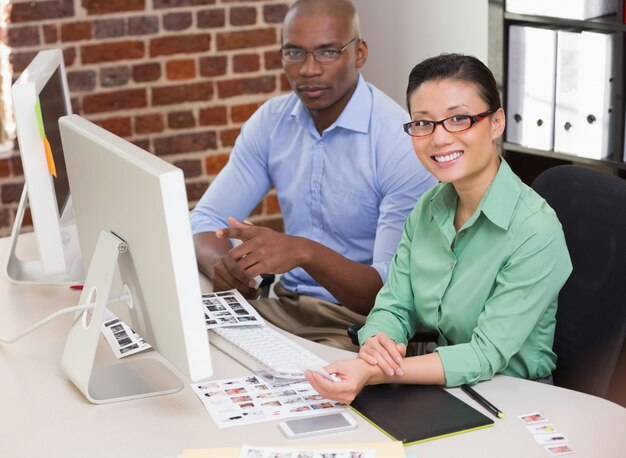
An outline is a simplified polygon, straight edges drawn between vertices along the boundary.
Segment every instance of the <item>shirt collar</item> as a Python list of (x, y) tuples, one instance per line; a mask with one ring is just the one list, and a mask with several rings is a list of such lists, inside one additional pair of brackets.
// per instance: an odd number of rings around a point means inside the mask
[(501, 163), (497, 174), (489, 187), (478, 208), (491, 222), (505, 230), (508, 229), (521, 192), (521, 182), (518, 177), (514, 174), (507, 162), (501, 157)]
[[(372, 94), (360, 73), (355, 91), (336, 121), (325, 130), (330, 130), (336, 127), (340, 127), (358, 132), (367, 133), (369, 129), (372, 106)], [(312, 122), (311, 116), (309, 110), (298, 99), (290, 114), (296, 120), (302, 125), (306, 125)]]
[[(475, 214), (470, 220), (470, 226), (478, 215), (482, 213), (493, 223), (504, 230), (508, 229), (521, 192), (521, 183), (519, 179), (513, 172), (507, 162), (501, 157), (501, 163), (497, 173), (482, 199)], [(457, 194), (452, 184), (447, 183), (434, 193), (431, 199), (432, 216), (442, 228), (448, 220), (452, 221), (456, 206)]]

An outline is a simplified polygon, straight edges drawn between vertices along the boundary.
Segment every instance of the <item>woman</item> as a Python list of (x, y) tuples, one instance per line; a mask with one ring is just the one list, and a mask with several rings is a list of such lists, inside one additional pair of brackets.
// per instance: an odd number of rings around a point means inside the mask
[[(497, 142), (505, 129), (505, 116), (494, 77), (487, 67), (474, 57), (455, 54), (445, 54), (425, 60), (412, 70), (407, 90), (407, 104), (412, 121), (404, 125), (420, 161), (440, 182), (423, 196), (409, 217), (386, 283), (378, 295), (376, 303), (359, 335), (362, 346), (357, 359), (332, 363), (326, 369), (342, 378), (339, 382), (328, 381), (315, 372), (307, 371), (307, 378), (322, 396), (349, 404), (365, 385), (391, 382), (456, 386), (488, 379), (498, 373), (536, 380), (549, 378), (557, 359), (552, 350), (558, 293), (572, 270), (561, 226), (554, 212), (540, 196), (520, 181), (497, 151)], [(420, 324), (439, 332), (438, 349), (430, 354), (405, 358), (405, 344)]]

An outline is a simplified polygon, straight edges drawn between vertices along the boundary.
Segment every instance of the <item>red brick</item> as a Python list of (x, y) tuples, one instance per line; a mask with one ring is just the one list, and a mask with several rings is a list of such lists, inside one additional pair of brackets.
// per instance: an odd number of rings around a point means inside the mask
[(153, 154), (151, 151), (150, 146), (150, 141), (147, 139), (141, 139), (139, 140), (132, 140), (131, 143), (144, 150)]
[(220, 132), (220, 136), (221, 146), (226, 147), (233, 146), (238, 135), (239, 135), (240, 129), (236, 128), (234, 129), (230, 129), (224, 130)]
[(118, 136), (123, 137), (130, 137), (132, 133), (131, 128), (131, 117), (119, 117), (117, 118), (111, 118), (97, 121), (96, 124), (97, 124), (108, 131)]
[(8, 208), (3, 208), (5, 209), (0, 210), (0, 229), (6, 229), (6, 231), (2, 231), (8, 233), (8, 229), (12, 227), (12, 222), (11, 213)]
[(210, 45), (211, 35), (207, 34), (200, 34), (196, 35), (175, 36), (156, 38), (151, 39), (149, 44), (150, 54), (151, 57), (184, 53), (196, 53), (205, 52), (210, 50)]
[(173, 165), (180, 168), (183, 172), (185, 178), (197, 177), (202, 175), (202, 169), (200, 160), (184, 160), (180, 161), (174, 161)]
[(265, 214), (269, 215), (278, 214), (282, 213), (281, 212), (279, 202), (276, 194), (269, 194), (264, 198)]
[(205, 173), (210, 176), (213, 175), (217, 175), (227, 163), (229, 159), (229, 154), (214, 154), (206, 157), (204, 164), (206, 171)]
[(11, 172), (10, 165), (10, 161), (7, 159), (2, 159), (4, 160), (0, 160), (0, 177), (5, 177), (9, 176)]
[(178, 60), (168, 61), (166, 64), (166, 75), (167, 79), (172, 80), (186, 80), (195, 78), (196, 76), (195, 60), (191, 59), (187, 59), (183, 60)]
[(191, 111), (187, 110), (188, 111), (183, 111), (168, 113), (168, 127), (172, 129), (177, 129), (190, 128), (195, 127), (195, 117)]
[(63, 55), (64, 61), (66, 68), (71, 67), (74, 63), (76, 59), (76, 48), (72, 47), (68, 47), (64, 49), (63, 50)]
[(119, 42), (110, 42), (93, 45), (86, 45), (81, 47), (82, 62), (85, 64), (94, 63), (98, 63), (114, 61), (132, 59), (140, 59), (145, 56), (144, 43), (140, 41), (121, 41)]
[(216, 3), (216, 0), (153, 0), (153, 4), (155, 9), (179, 7), (197, 6), (204, 5), (211, 5)]
[(82, 40), (88, 40), (92, 38), (92, 22), (73, 22), (71, 23), (66, 23), (61, 25), (61, 40), (65, 42), (77, 41)]
[(280, 80), (280, 90), (284, 92), (287, 92), (292, 90), (291, 86), (288, 80), (284, 74), (281, 74), (279, 78)]
[(263, 218), (259, 219), (253, 219), (254, 224), (259, 226), (266, 227), (274, 230), (278, 232), (284, 232), (284, 223), (282, 218)]
[(197, 14), (197, 27), (202, 29), (203, 28), (217, 28), (224, 27), (226, 22), (225, 15), (225, 11), (222, 9), (214, 9), (210, 10), (199, 11)]
[(260, 105), (257, 103), (250, 104), (233, 106), (231, 108), (231, 121), (235, 123), (242, 123), (248, 120), (249, 117), (257, 110)]
[(98, 15), (110, 13), (129, 11), (141, 11), (145, 9), (145, 0), (81, 0), (81, 3), (89, 15)]
[(95, 71), (91, 70), (87, 70), (83, 71), (68, 71), (67, 74), (68, 86), (71, 92), (85, 92), (94, 90), (96, 83), (96, 75)]
[(42, 28), (44, 38), (44, 42), (48, 44), (55, 43), (59, 40), (59, 33), (57, 24), (45, 24)]
[(156, 16), (141, 16), (139, 17), (132, 17), (128, 19), (128, 35), (143, 35), (156, 34), (159, 30), (159, 18)]
[(263, 18), (266, 23), (282, 23), (289, 6), (286, 4), (274, 4), (270, 5), (263, 5)]
[(277, 43), (277, 30), (274, 28), (267, 28), (263, 29), (259, 29), (242, 31), (218, 33), (217, 36), (217, 48), (219, 51), (257, 47), (275, 44)]
[(255, 24), (257, 21), (257, 12), (256, 8), (252, 7), (232, 7), (229, 15), (230, 24), (234, 26), (238, 26)]
[(187, 85), (169, 86), (159, 87), (151, 89), (152, 95), (151, 99), (154, 106), (167, 105), (196, 101), (203, 101), (210, 100), (213, 95), (213, 87), (211, 82), (202, 82)]
[(136, 82), (150, 82), (158, 80), (161, 76), (161, 68), (160, 64), (155, 62), (156, 63), (150, 63), (140, 64), (133, 66), (132, 70), (133, 80)]
[(233, 69), (235, 73), (240, 73), (258, 71), (260, 68), (260, 59), (259, 55), (255, 54), (247, 54), (241, 55), (233, 56)]
[(213, 56), (211, 57), (204, 57), (200, 58), (199, 63), (200, 71), (200, 75), (206, 77), (211, 77), (218, 76), (226, 74), (227, 64), (227, 60), (226, 56)]
[(192, 24), (193, 18), (191, 13), (187, 12), (183, 12), (179, 13), (173, 13), (167, 14), (163, 16), (163, 26), (165, 30), (169, 30), (178, 31), (183, 30), (189, 28)]
[(83, 113), (98, 113), (135, 108), (142, 108), (147, 106), (147, 98), (145, 89), (131, 89), (129, 90), (123, 90), (112, 92), (103, 92), (93, 95), (88, 95), (83, 98)]
[(9, 23), (15, 24), (16, 23), (47, 20), (59, 18), (70, 17), (74, 16), (74, 0), (51, 0), (49, 1), (34, 1), (18, 3), (12, 2), (10, 12)]
[[(251, 211), (249, 216), (261, 216), (263, 213), (263, 200), (261, 200), (252, 211)], [(250, 218), (253, 220), (251, 221), (255, 221), (259, 219), (258, 218), (256, 219)]]
[(9, 57), (10, 62), (12, 67), (13, 75), (16, 77), (25, 69), (35, 56), (37, 54), (34, 50), (29, 52), (12, 52)]
[(106, 67), (100, 69), (100, 83), (102, 87), (109, 87), (122, 86), (127, 84), (130, 78), (130, 68), (127, 66), (117, 66), (115, 67)]
[(270, 70), (278, 69), (282, 69), (282, 60), (281, 55), (278, 49), (273, 51), (268, 51), (264, 53), (265, 69)]
[(144, 115), (139, 115), (135, 117), (135, 130), (137, 134), (141, 134), (158, 133), (163, 132), (165, 127), (163, 117), (161, 114), (146, 114)]
[[(19, 157), (19, 153), (18, 153), (16, 154), (15, 154), (9, 159), (11, 164), (12, 175), (15, 176), (23, 176), (23, 168), (21, 158)], [(17, 144), (17, 142), (15, 142), (14, 148), (14, 152), (19, 150)]]
[(268, 93), (273, 92), (276, 88), (276, 82), (274, 76), (263, 76), (261, 77), (249, 78), (224, 81), (217, 82), (219, 98), (227, 98), (245, 94), (251, 94)]
[(159, 156), (192, 152), (200, 152), (217, 148), (216, 136), (214, 132), (202, 132), (200, 133), (180, 134), (175, 136), (158, 138), (153, 140), (155, 154)]
[(39, 26), (25, 26), (21, 27), (9, 27), (7, 35), (8, 39), (8, 44), (13, 47), (32, 46), (40, 44), (39, 30)]
[(200, 182), (186, 183), (187, 198), (190, 204), (199, 200), (202, 196), (208, 187), (208, 184), (205, 180)]
[(226, 107), (222, 106), (220, 107), (212, 107), (200, 110), (199, 117), (200, 120), (199, 125), (227, 125), (227, 112)]
[(27, 228), (32, 227), (32, 216), (30, 210), (30, 208), (27, 208), (25, 213), (24, 214), (22, 225), (22, 230), (29, 229)]
[(10, 183), (2, 185), (0, 190), (1, 200), (3, 204), (15, 203), (19, 202), (21, 195), (23, 187), (23, 183)]
[(120, 18), (118, 19), (106, 19), (98, 20), (94, 21), (94, 35), (96, 39), (112, 38), (124, 36), (125, 34), (125, 23), (124, 19)]

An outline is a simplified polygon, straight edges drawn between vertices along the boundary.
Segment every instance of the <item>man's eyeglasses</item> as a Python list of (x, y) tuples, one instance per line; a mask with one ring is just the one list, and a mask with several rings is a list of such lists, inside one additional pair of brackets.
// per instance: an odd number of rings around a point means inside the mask
[(455, 115), (438, 121), (424, 120), (411, 121), (403, 125), (404, 131), (411, 136), (416, 137), (420, 137), (427, 136), (433, 133), (437, 125), (441, 124), (445, 130), (451, 133), (456, 133), (465, 131), (471, 128), (476, 123), (488, 117), (496, 111), (496, 109), (491, 109), (482, 113), (474, 115)]
[(312, 54), (315, 61), (321, 64), (326, 64), (334, 62), (340, 58), (342, 53), (346, 50), (348, 46), (357, 40), (359, 40), (359, 36), (356, 36), (342, 47), (341, 48), (327, 47), (323, 47), (317, 48), (312, 51), (307, 51), (301, 48), (281, 47), (280, 52), (283, 60), (287, 63), (300, 63), (305, 61), (307, 54)]

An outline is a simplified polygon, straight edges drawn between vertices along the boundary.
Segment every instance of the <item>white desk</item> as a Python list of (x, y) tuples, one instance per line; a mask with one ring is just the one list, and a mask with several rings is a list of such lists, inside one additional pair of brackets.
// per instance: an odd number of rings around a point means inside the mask
[[(60, 360), (72, 317), (68, 314), (12, 345), (0, 345), (0, 457), (174, 457), (185, 448), (201, 448), (215, 446), (238, 446), (243, 442), (255, 445), (287, 445), (312, 442), (335, 443), (365, 441), (386, 441), (387, 437), (358, 416), (359, 428), (354, 431), (288, 442), (278, 430), (275, 421), (248, 426), (218, 429), (188, 384), (182, 392), (167, 396), (99, 406), (90, 404), (64, 375), (60, 366)], [(494, 427), (415, 445), (409, 448), (419, 457), (549, 457), (548, 453), (538, 445), (517, 415), (539, 410), (568, 438), (578, 457), (626, 457), (626, 409), (599, 398), (547, 385), (498, 375), (491, 381), (480, 384), (477, 389), (504, 412), (505, 420), (495, 420)], [(65, 306), (76, 305), (80, 293), (65, 286), (21, 286), (9, 284), (2, 274), (0, 281), (0, 335), (9, 336)], [(217, 350), (213, 350), (214, 379), (245, 375), (247, 370)], [(303, 341), (305, 345), (328, 361), (352, 355), (329, 347)], [(97, 362), (104, 362), (115, 359), (105, 342), (101, 341)], [(481, 407), (457, 388), (449, 391), (483, 412)], [(0, 254), (3, 260), (7, 241), (0, 238)], [(160, 357), (152, 352), (139, 357)]]

